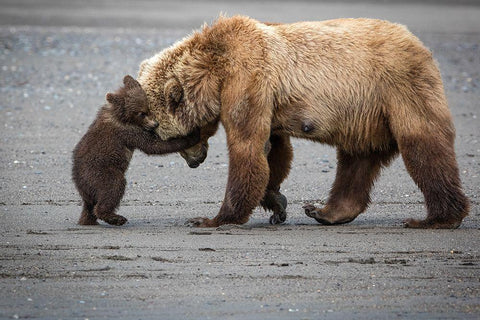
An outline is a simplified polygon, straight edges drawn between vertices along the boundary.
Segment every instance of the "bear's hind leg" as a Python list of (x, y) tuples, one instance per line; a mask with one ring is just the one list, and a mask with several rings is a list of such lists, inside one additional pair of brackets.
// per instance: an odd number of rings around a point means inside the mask
[(83, 209), (80, 217), (78, 223), (80, 225), (98, 225), (97, 218), (94, 214), (93, 209), (94, 211), (94, 205), (85, 201), (84, 201), (83, 205)]
[(336, 176), (333, 186), (330, 192), (330, 196), (325, 207), (321, 208), (308, 204), (303, 207), (307, 216), (314, 218), (320, 223), (328, 225), (348, 223), (355, 219), (361, 213), (366, 209), (370, 201), (370, 191), (383, 165), (388, 165), (392, 159), (396, 155), (396, 151), (381, 153), (374, 153), (367, 155), (351, 155), (342, 150), (338, 150), (337, 154), (338, 164)]
[(399, 139), (399, 147), (406, 167), (409, 173), (424, 195), (427, 211), (427, 216), (425, 220), (409, 219), (405, 221), (405, 227), (416, 228), (455, 228), (459, 227), (464, 217), (468, 215), (469, 207), (469, 201), (462, 191), (456, 159), (453, 144), (453, 138), (444, 138), (440, 132), (435, 135), (425, 136), (406, 137)]
[(94, 213), (97, 218), (103, 220), (109, 224), (119, 226), (125, 224), (128, 220), (124, 217), (115, 213), (115, 211), (119, 204), (123, 196), (125, 189), (126, 181), (122, 173), (117, 173), (112, 175), (113, 176), (108, 179), (110, 183), (104, 183), (110, 188), (107, 190), (99, 190), (97, 196), (98, 199), (94, 209)]
[(115, 213), (115, 210), (118, 205), (118, 204), (115, 205), (107, 200), (108, 201), (99, 201), (95, 207), (94, 211), (97, 218), (102, 220), (111, 225), (114, 225), (119, 226), (125, 224), (128, 220), (124, 217)]
[(446, 100), (439, 70), (430, 58), (424, 60), (422, 65), (418, 66), (406, 83), (396, 85), (399, 92), (391, 96), (388, 121), (393, 135), (396, 141), (408, 172), (424, 195), (427, 212), (427, 216), (425, 220), (410, 219), (404, 222), (406, 227), (417, 228), (457, 228), (469, 211), (469, 202), (462, 190), (454, 149), (455, 131), (451, 115)]
[(267, 158), (270, 171), (269, 176), (269, 180), (265, 194), (260, 204), (266, 210), (271, 210), (273, 213), (269, 220), (270, 224), (279, 224), (285, 222), (287, 215), (286, 211), (287, 203), (287, 199), (284, 195), (280, 193), (280, 185), (288, 175), (290, 170), (291, 162), (293, 158), (293, 150), (288, 136), (272, 135), (270, 138), (270, 149)]

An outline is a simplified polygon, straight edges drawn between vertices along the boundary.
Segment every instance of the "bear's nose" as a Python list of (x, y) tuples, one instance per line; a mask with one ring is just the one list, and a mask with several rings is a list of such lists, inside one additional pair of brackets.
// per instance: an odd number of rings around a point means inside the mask
[(158, 128), (159, 124), (159, 122), (158, 121), (154, 121), (153, 126), (154, 129)]

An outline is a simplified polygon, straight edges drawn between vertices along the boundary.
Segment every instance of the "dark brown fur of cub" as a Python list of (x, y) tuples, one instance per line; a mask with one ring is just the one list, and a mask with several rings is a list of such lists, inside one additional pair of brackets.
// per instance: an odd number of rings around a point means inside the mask
[(147, 154), (163, 154), (177, 152), (194, 145), (199, 139), (199, 134), (193, 134), (184, 138), (174, 139), (167, 141), (161, 140), (154, 130), (158, 127), (158, 123), (152, 116), (149, 110), (147, 98), (139, 83), (130, 76), (125, 76), (124, 81), (124, 86), (114, 93), (108, 93), (106, 97), (107, 103), (99, 111), (97, 117), (73, 151), (73, 180), (83, 200), (83, 210), (78, 223), (82, 225), (96, 225), (99, 218), (112, 225), (123, 225), (127, 220), (124, 216), (114, 214), (125, 191), (126, 181), (124, 175), (127, 169), (134, 150), (139, 149)]

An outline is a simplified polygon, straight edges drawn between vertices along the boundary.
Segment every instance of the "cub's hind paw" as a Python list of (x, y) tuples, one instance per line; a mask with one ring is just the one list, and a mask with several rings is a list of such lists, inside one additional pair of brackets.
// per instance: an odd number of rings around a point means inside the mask
[(86, 225), (84, 226), (91, 225), (99, 225), (99, 224), (96, 220), (95, 218), (95, 220), (91, 219), (80, 219), (78, 222), (79, 225)]
[(443, 221), (422, 220), (412, 219), (407, 219), (403, 221), (405, 229), (406, 228), (429, 229), (455, 229), (459, 227), (462, 221), (463, 220), (457, 221), (458, 220), (447, 221), (441, 222)]
[(111, 215), (113, 216), (109, 216), (103, 219), (105, 222), (111, 225), (120, 226), (126, 223), (128, 220), (124, 217), (120, 215)]
[(81, 212), (81, 215), (78, 221), (78, 224), (81, 225), (98, 225), (97, 218), (94, 214), (89, 211), (85, 209)]

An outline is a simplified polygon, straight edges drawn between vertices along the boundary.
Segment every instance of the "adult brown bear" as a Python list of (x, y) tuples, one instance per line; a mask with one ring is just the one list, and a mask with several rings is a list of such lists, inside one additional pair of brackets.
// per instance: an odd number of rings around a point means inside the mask
[(260, 204), (274, 211), (271, 222), (276, 223), (285, 221), (285, 199), (279, 192), (280, 185), (288, 174), (292, 157), (291, 136), (329, 144), (338, 147), (338, 167), (335, 181), (326, 206), (320, 209), (310, 205), (305, 206), (306, 214), (327, 225), (350, 222), (368, 207), (370, 190), (382, 166), (387, 166), (397, 154), (401, 154), (409, 173), (424, 194), (428, 214), (425, 220), (407, 219), (404, 226), (419, 228), (457, 228), (468, 213), (469, 203), (462, 190), (454, 150), (454, 129), (448, 108), (439, 71), (430, 51), (403, 26), (379, 20), (361, 19), (345, 19), (287, 24), (264, 24), (247, 17), (237, 16), (230, 18), (219, 18), (212, 26), (206, 26), (141, 64), (138, 79), (149, 97), (150, 105), (160, 124), (157, 130), (162, 139), (186, 135), (197, 127), (203, 128), (202, 142), (184, 153), (188, 163), (195, 167), (206, 157), (208, 137), (215, 133), (219, 120), (225, 128), (229, 152), (229, 175), (223, 204), (216, 218), (196, 218), (191, 221), (200, 227), (214, 227), (228, 223), (241, 224), (247, 222), (253, 209)]

